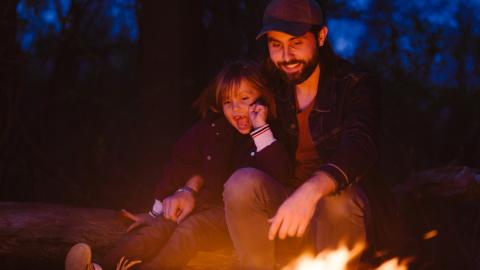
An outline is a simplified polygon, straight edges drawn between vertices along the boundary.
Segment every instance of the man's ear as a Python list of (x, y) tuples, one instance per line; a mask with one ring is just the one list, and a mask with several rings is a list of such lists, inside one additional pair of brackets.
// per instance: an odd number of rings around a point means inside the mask
[(318, 39), (317, 41), (320, 47), (323, 46), (326, 40), (328, 32), (328, 28), (325, 26), (323, 26), (319, 31), (318, 35)]

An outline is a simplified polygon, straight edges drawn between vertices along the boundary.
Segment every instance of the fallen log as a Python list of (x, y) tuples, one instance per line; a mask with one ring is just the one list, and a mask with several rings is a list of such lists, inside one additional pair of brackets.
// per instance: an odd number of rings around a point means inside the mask
[[(121, 218), (117, 211), (112, 210), (74, 207), (70, 206), (40, 203), (0, 202), (0, 269), (7, 270), (33, 269), (38, 270), (44, 269), (52, 270), (64, 268), (64, 258), (70, 247), (75, 244), (81, 242), (87, 243), (91, 246), (95, 256), (102, 256), (127, 229), (128, 221)], [(213, 264), (215, 269), (231, 269), (236, 259), (232, 248), (213, 253), (211, 252), (199, 253), (185, 269), (193, 270), (212, 269)]]
[(417, 250), (413, 255), (415, 262), (412, 269), (480, 269), (480, 219), (480, 170), (468, 167), (448, 167), (419, 172), (394, 189), (395, 194), (400, 203), (399, 205), (410, 235), (415, 238), (414, 247), (410, 251)]
[(401, 198), (410, 195), (421, 196), (435, 198), (441, 198), (476, 199), (480, 198), (480, 172), (479, 170), (463, 166), (464, 167), (448, 167), (422, 171), (415, 174), (403, 183), (395, 187), (394, 192)]
[(63, 259), (71, 246), (76, 243), (81, 242), (89, 243), (96, 252), (103, 253), (117, 239), (126, 231), (126, 223), (122, 221), (117, 212), (112, 210), (72, 207), (70, 206), (38, 203), (1, 202), (0, 207), (0, 260), (3, 264), (2, 269), (30, 269), (34, 265), (40, 269), (63, 269)]

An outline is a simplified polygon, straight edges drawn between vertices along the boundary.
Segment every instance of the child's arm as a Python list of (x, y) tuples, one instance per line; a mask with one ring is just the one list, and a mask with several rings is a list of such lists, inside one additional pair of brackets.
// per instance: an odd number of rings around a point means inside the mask
[(191, 213), (195, 207), (196, 201), (196, 196), (203, 186), (204, 184), (204, 179), (199, 175), (194, 175), (186, 182), (185, 186), (178, 189), (175, 193), (168, 197), (163, 200), (163, 205), (164, 217), (173, 221), (179, 223)]
[(283, 143), (279, 142), (275, 137), (270, 127), (267, 123), (268, 108), (261, 103), (258, 102), (251, 105), (249, 109), (249, 116), (254, 130), (250, 133), (255, 144), (256, 148), (255, 160), (257, 167), (279, 181), (284, 182), (288, 181), (291, 177), (293, 173), (293, 163), (287, 150)]
[[(163, 215), (172, 220), (179, 216), (171, 209), (176, 208), (177, 200), (173, 201), (173, 206), (168, 205), (168, 210), (164, 212), (164, 203), (167, 198), (171, 198), (175, 195), (179, 188), (186, 185), (198, 192), (203, 185), (203, 180), (199, 180), (198, 174), (201, 173), (203, 156), (200, 151), (200, 146), (203, 144), (206, 131), (209, 127), (208, 122), (204, 120), (201, 120), (185, 133), (175, 144), (172, 150), (171, 160), (164, 169), (163, 174), (157, 183), (155, 193), (155, 199), (154, 204), (150, 213), (153, 217)], [(170, 200), (166, 202), (169, 204)]]
[(284, 144), (280, 141), (276, 139), (268, 124), (255, 130), (251, 134), (256, 147), (255, 160), (256, 166), (261, 170), (273, 177), (273, 178), (286, 184), (293, 174), (293, 162)]
[[(152, 210), (148, 213), (144, 213), (134, 214), (124, 209), (121, 210), (121, 214), (126, 218), (134, 222), (134, 223), (130, 225), (126, 232), (128, 232), (140, 226), (147, 225), (151, 225), (156, 217), (163, 215), (166, 219), (169, 219), (178, 223), (180, 222), (192, 212), (195, 207), (196, 199), (196, 194), (200, 191), (204, 184), (203, 176), (197, 175), (193, 175), (186, 183), (184, 187), (179, 189), (172, 195), (167, 197), (161, 202), (156, 199)], [(159, 204), (160, 206), (160, 210), (158, 210)], [(155, 214), (152, 213), (153, 210)]]
[[(200, 179), (198, 175), (200, 169), (199, 165), (202, 159), (199, 148), (203, 141), (203, 134), (208, 127), (207, 121), (199, 121), (180, 138), (175, 144), (172, 150), (171, 160), (164, 169), (162, 176), (157, 183), (155, 190), (155, 199), (152, 208), (149, 212), (140, 214), (133, 214), (123, 209), (121, 214), (134, 222), (128, 229), (128, 232), (139, 226), (151, 224), (156, 217), (164, 216), (164, 203), (167, 198), (170, 198), (167, 203), (172, 201), (174, 195), (178, 195), (176, 191), (184, 185), (189, 187), (198, 192), (203, 187), (203, 179)], [(180, 207), (183, 211), (182, 219), (192, 212), (184, 208), (186, 207), (193, 208), (190, 203), (185, 203), (183, 199)], [(177, 202), (178, 197), (183, 198), (187, 196), (177, 196), (173, 203), (168, 206), (169, 214), (178, 212), (171, 209), (178, 209)], [(178, 216), (168, 216), (178, 221)]]

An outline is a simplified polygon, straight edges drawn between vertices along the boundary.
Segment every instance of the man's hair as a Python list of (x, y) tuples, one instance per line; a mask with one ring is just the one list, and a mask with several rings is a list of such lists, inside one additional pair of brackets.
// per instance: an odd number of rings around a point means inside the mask
[(222, 113), (223, 109), (223, 100), (236, 92), (240, 86), (241, 82), (244, 80), (250, 83), (259, 93), (259, 98), (262, 98), (268, 108), (269, 117), (276, 118), (276, 109), (274, 96), (268, 87), (264, 77), (263, 77), (258, 64), (249, 60), (237, 60), (225, 66), (216, 76), (213, 80), (202, 93), (195, 103), (199, 113), (202, 117), (206, 117), (209, 112)]
[[(332, 73), (335, 68), (335, 64), (338, 57), (333, 50), (333, 49), (327, 37), (323, 45), (323, 46), (318, 47), (318, 60), (320, 64), (322, 71), (322, 73)], [(319, 26), (315, 25), (313, 26), (312, 26), (309, 32), (310, 32), (315, 36), (315, 40), (318, 46), (318, 41), (319, 33), (323, 26)]]

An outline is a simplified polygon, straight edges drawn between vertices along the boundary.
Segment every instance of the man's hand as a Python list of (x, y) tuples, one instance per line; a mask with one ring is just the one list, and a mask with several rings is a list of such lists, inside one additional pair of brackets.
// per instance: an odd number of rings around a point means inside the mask
[(173, 221), (179, 223), (191, 213), (194, 209), (196, 200), (193, 194), (189, 192), (177, 192), (172, 195), (168, 197), (163, 200), (163, 205), (164, 217)]
[(315, 212), (318, 201), (324, 196), (335, 190), (335, 182), (326, 174), (320, 172), (300, 186), (291, 196), (284, 201), (277, 211), (274, 217), (268, 220), (271, 224), (269, 231), (268, 238), (273, 241), (277, 235), (280, 239), (284, 239), (288, 236), (292, 237), (296, 236), (301, 238), (303, 236)]
[(127, 230), (127, 232), (129, 232), (136, 228), (140, 226), (153, 224), (154, 218), (147, 213), (133, 214), (128, 211), (124, 209), (121, 210), (121, 215), (126, 218), (129, 219), (134, 222), (134, 223), (129, 226)]

